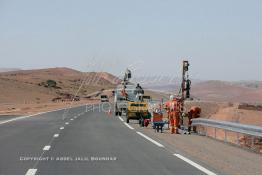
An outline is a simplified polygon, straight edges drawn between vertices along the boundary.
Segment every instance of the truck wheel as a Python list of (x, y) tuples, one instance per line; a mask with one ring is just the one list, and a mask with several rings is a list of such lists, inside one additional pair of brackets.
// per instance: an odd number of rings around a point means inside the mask
[(127, 116), (126, 121), (126, 123), (129, 123), (129, 118)]
[(122, 112), (119, 112), (119, 116), (122, 116)]

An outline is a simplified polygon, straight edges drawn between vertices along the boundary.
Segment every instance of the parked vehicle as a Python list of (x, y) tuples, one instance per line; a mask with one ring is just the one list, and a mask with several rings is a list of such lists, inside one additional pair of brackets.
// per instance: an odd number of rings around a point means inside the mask
[(108, 96), (106, 95), (101, 95), (101, 102), (109, 102)]

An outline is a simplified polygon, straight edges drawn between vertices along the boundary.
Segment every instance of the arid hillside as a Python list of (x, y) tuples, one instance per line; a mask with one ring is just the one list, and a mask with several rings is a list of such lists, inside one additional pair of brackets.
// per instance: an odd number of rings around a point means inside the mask
[(20, 104), (25, 108), (30, 107), (30, 108), (34, 105), (42, 105), (48, 103), (55, 103), (62, 102), (71, 101), (74, 96), (77, 95), (76, 101), (81, 100), (86, 100), (90, 98), (90, 94), (107, 89), (113, 89), (120, 80), (114, 76), (108, 73), (102, 72), (82, 72), (67, 68), (49, 68), (51, 69), (29, 70), (14, 71), (8, 72), (4, 72), (0, 73), (0, 102), (2, 111), (16, 110)]
[(236, 102), (255, 103), (262, 104), (262, 93), (261, 82), (245, 83), (246, 82), (239, 83), (241, 82), (233, 83), (221, 81), (207, 81), (198, 83), (192, 85), (192, 96), (198, 99), (219, 102)]

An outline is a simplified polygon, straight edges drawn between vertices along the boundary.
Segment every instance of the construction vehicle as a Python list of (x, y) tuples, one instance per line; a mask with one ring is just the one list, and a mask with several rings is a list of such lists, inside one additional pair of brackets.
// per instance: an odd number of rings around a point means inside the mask
[[(129, 82), (129, 80), (131, 77), (131, 71), (127, 69), (123, 80), (121, 84), (117, 86), (116, 90), (114, 92), (114, 97), (115, 115), (124, 116), (126, 117), (126, 121), (128, 124), (130, 119), (137, 120), (139, 120), (139, 123), (142, 127), (144, 124), (144, 119), (150, 118), (150, 114), (148, 111), (149, 106), (148, 105), (148, 101), (143, 99), (144, 95), (144, 91), (140, 85), (135, 86), (135, 85)], [(144, 96), (147, 98), (148, 100), (148, 96)]]
[(106, 95), (101, 95), (100, 98), (102, 103), (105, 102), (109, 102), (108, 96)]

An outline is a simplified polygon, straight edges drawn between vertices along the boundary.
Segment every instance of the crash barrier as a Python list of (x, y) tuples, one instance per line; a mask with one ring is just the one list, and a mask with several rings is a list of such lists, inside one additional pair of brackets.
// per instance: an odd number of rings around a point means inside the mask
[[(227, 132), (233, 132), (242, 134), (247, 136), (245, 140), (245, 142), (250, 139), (250, 143), (245, 143), (245, 146), (253, 150), (255, 150), (261, 152), (262, 152), (262, 146), (259, 148), (255, 147), (255, 141), (258, 142), (259, 145), (262, 144), (262, 127), (253, 125), (249, 125), (231, 122), (215, 120), (211, 119), (199, 118), (197, 119), (193, 119), (192, 124), (194, 126), (201, 126), (214, 128), (214, 138), (217, 138), (217, 129), (221, 129), (224, 130), (225, 134), (224, 139), (225, 142), (228, 142), (227, 136), (228, 136)], [(237, 140), (237, 144), (240, 145), (240, 140), (238, 136)], [(203, 134), (202, 132), (198, 132), (199, 134)], [(205, 135), (208, 133), (204, 133)]]

